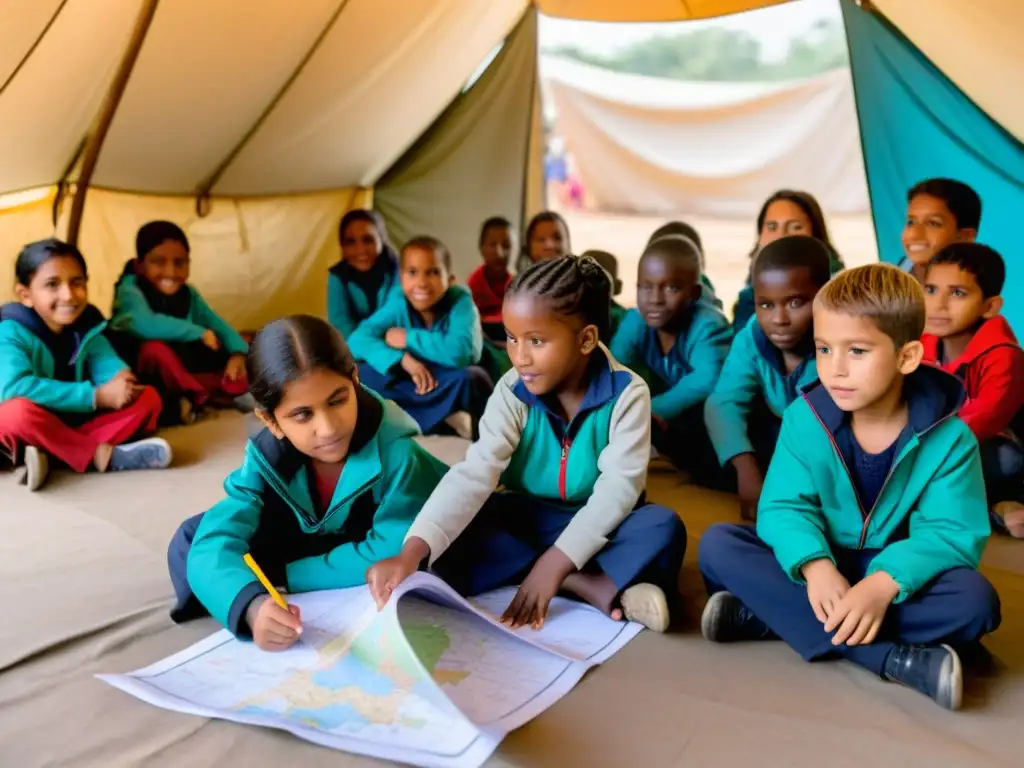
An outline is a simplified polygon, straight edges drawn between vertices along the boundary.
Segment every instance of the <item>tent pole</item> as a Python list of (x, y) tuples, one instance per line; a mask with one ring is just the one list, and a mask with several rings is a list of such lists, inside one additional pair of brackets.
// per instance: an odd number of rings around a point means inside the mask
[(80, 174), (75, 186), (75, 191), (69, 218), (67, 241), (73, 245), (77, 244), (87, 191), (98, 162), (100, 152), (154, 16), (159, 0), (143, 0), (128, 43), (99, 111), (86, 138)]

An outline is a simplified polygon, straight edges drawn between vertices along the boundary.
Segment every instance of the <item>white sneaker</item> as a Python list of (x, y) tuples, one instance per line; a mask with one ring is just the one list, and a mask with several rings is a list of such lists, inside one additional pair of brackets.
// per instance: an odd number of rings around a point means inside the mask
[(34, 492), (43, 486), (48, 477), (49, 471), (48, 455), (34, 446), (26, 446), (24, 453), (24, 462), (26, 471), (25, 481), (29, 491)]

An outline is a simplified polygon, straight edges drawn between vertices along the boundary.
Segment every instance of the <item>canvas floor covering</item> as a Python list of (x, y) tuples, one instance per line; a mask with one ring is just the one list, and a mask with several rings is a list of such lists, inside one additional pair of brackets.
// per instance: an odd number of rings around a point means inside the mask
[[(286, 733), (172, 713), (151, 707), (92, 678), (94, 673), (131, 671), (182, 649), (217, 629), (212, 619), (176, 627), (167, 616), (172, 592), (166, 573), (165, 546), (178, 523), (220, 498), (223, 479), (240, 461), (244, 437), (243, 420), (236, 414), (220, 413), (195, 426), (166, 433), (176, 452), (176, 466), (168, 471), (105, 476), (56, 475), (42, 492), (30, 495), (7, 474), (0, 475), (0, 766), (266, 766), (369, 766), (376, 762), (304, 743)], [(994, 537), (986, 551), (983, 568), (1003, 597), (1003, 625), (986, 643), (993, 658), (977, 663), (967, 678), (964, 711), (947, 713), (919, 694), (881, 681), (843, 661), (806, 664), (781, 643), (717, 646), (701, 640), (696, 624), (705, 598), (696, 566), (696, 541), (710, 523), (736, 519), (734, 499), (681, 484), (677, 474), (655, 467), (648, 482), (651, 499), (674, 507), (686, 522), (691, 538), (681, 584), (688, 605), (679, 630), (664, 636), (645, 632), (605, 665), (591, 672), (564, 700), (506, 739), (488, 765), (498, 766), (846, 766), (1018, 766), (1024, 763), (1024, 543)], [(447, 460), (457, 459), (466, 446), (455, 438), (432, 438), (430, 446)]]

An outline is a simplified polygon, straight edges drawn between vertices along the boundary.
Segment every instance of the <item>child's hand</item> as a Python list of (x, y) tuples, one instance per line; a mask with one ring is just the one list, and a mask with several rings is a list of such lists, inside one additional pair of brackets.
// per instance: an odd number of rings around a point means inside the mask
[(540, 629), (543, 625), (551, 599), (557, 594), (566, 577), (576, 569), (572, 561), (556, 547), (552, 546), (538, 560), (529, 573), (501, 618), (501, 622), (515, 628), (529, 624), (534, 629)]
[(416, 387), (416, 393), (421, 395), (426, 394), (432, 391), (437, 387), (437, 383), (429, 369), (425, 364), (415, 358), (407, 352), (403, 356), (401, 362), (401, 366), (411, 377)]
[(828, 558), (823, 558), (806, 563), (801, 569), (803, 575), (807, 583), (808, 599), (818, 620), (824, 624), (833, 614), (845, 595), (850, 589), (849, 583)]
[(214, 331), (207, 329), (200, 338), (200, 341), (211, 350), (216, 351), (220, 349), (221, 345), (219, 339)]
[(836, 646), (844, 644), (851, 646), (872, 643), (878, 634), (889, 606), (899, 593), (899, 586), (885, 571), (878, 571), (865, 578), (850, 589), (835, 607), (825, 625), (825, 631), (830, 633), (838, 629), (832, 639), (832, 644)]
[(119, 410), (130, 404), (137, 396), (139, 388), (134, 376), (129, 374), (125, 375), (119, 374), (106, 383), (96, 389), (95, 397), (97, 409), (108, 410)]
[(402, 550), (398, 555), (379, 561), (369, 568), (366, 574), (366, 580), (379, 612), (383, 609), (395, 588), (419, 568), (420, 563), (429, 555), (429, 548), (425, 541), (413, 535), (404, 545)]
[(406, 329), (398, 327), (393, 327), (386, 332), (384, 339), (386, 344), (393, 349), (405, 349), (407, 345), (407, 333)]
[(244, 377), (246, 372), (245, 369), (246, 355), (235, 354), (231, 356), (228, 361), (224, 371), (224, 377), (231, 381), (238, 381)]
[(255, 598), (249, 606), (246, 615), (254, 641), (259, 648), (266, 651), (282, 651), (292, 646), (298, 639), (302, 632), (301, 620), (299, 606), (289, 604), (288, 611), (282, 608), (268, 595)]
[(744, 453), (733, 458), (732, 463), (735, 469), (737, 478), (737, 490), (739, 498), (741, 518), (746, 521), (752, 522), (756, 521), (757, 508), (763, 485), (763, 478), (755, 456), (751, 453)]

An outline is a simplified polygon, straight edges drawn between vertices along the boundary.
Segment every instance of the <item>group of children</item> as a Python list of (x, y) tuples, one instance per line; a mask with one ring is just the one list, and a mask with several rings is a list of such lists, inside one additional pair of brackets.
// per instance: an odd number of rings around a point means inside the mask
[[(4, 307), (0, 329), (0, 442), (13, 454), (53, 455), (79, 470), (167, 465), (171, 450), (158, 438), (124, 444), (175, 412), (179, 420), (212, 402), (252, 407), (264, 428), (249, 440), (242, 466), (225, 481), (226, 499), (182, 524), (168, 550), (177, 621), (207, 613), (268, 651), (288, 648), (303, 632), (299, 609), (279, 607), (242, 560), (250, 552), (273, 583), (293, 592), (367, 584), (380, 607), (407, 575), (427, 566), (465, 595), (518, 583), (502, 619), (514, 627), (543, 625), (551, 598), (565, 591), (607, 613), (661, 631), (669, 626), (687, 534), (678, 514), (645, 500), (647, 466), (655, 450), (707, 486), (738, 491), (744, 525), (714, 525), (701, 539), (699, 562), (710, 596), (700, 629), (717, 642), (781, 638), (808, 660), (835, 654), (926, 694), (948, 709), (960, 706), (963, 674), (955, 647), (972, 644), (1000, 624), (998, 596), (976, 569), (992, 524), (1024, 537), (1024, 457), (1018, 432), (1024, 389), (1024, 355), (1000, 311), (1005, 269), (999, 253), (975, 242), (981, 205), (969, 186), (937, 178), (911, 189), (904, 240), (909, 264), (843, 270), (816, 203), (808, 194), (783, 190), (764, 203), (750, 273), (751, 319), (730, 325), (704, 273), (701, 240), (693, 227), (673, 221), (653, 234), (638, 263), (636, 309), (617, 306), (617, 263), (609, 253), (569, 256), (569, 230), (559, 215), (545, 211), (529, 224), (516, 276), (509, 271), (517, 240), (507, 219), (488, 219), (480, 233), (481, 265), (462, 286), (455, 285), (448, 249), (433, 237), (416, 237), (396, 253), (377, 213), (353, 210), (340, 223), (341, 260), (328, 274), (328, 322), (302, 314), (271, 322), (246, 346), (188, 284), (188, 243), (178, 228), (161, 221), (140, 229), (137, 253), (119, 282), (110, 329), (87, 300), (85, 263), (78, 251), (56, 241), (33, 244), (17, 260), (17, 304)], [(450, 430), (474, 439), (464, 460), (449, 470), (410, 439), (419, 432)], [(105, 333), (130, 354), (135, 373), (117, 356)], [(236, 403), (244, 385), (252, 402)]]

